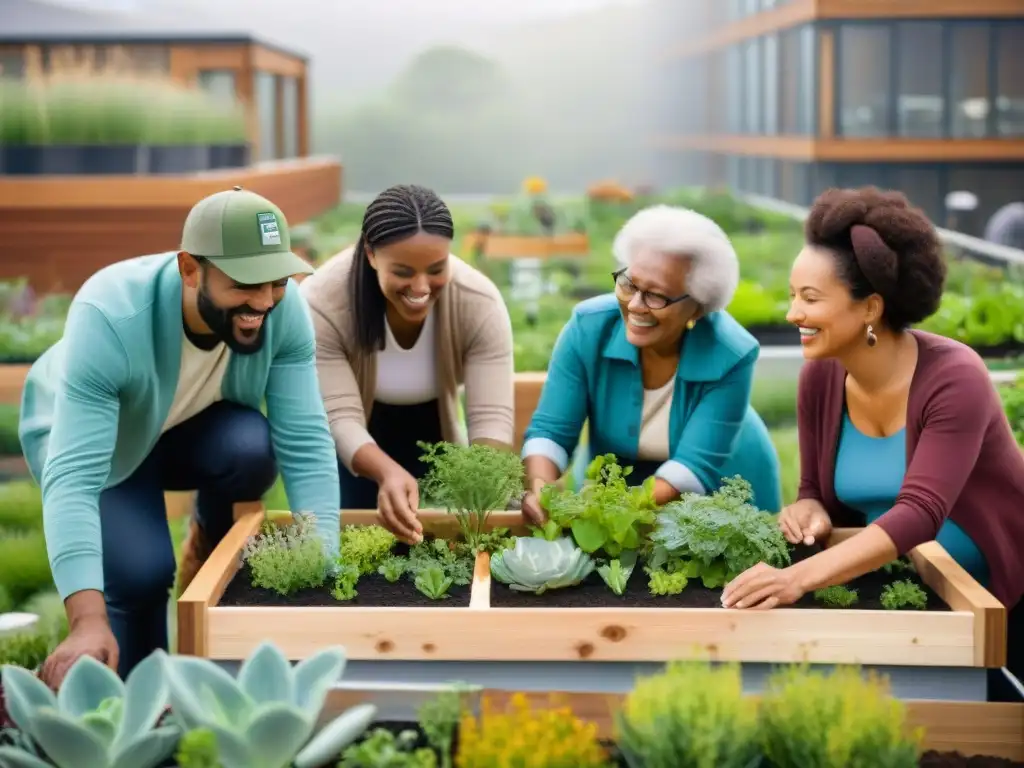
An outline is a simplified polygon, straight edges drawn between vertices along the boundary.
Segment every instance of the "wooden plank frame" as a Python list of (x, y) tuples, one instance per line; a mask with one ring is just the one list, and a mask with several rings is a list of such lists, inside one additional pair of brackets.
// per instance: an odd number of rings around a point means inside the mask
[(544, 259), (587, 256), (590, 252), (589, 236), (584, 233), (570, 233), (551, 236), (522, 236), (495, 234), (486, 234), (474, 232), (466, 236), (463, 245), (465, 249), (472, 250), (483, 244), (485, 257), (494, 260), (508, 260), (524, 258), (537, 258)]
[[(918, 547), (911, 555), (922, 578), (951, 606), (951, 611), (932, 612), (841, 609), (778, 609), (767, 611), (661, 608), (491, 608), (488, 556), (478, 556), (469, 607), (224, 607), (217, 604), (240, 565), (243, 545), (258, 529), (265, 516), (257, 512), (241, 517), (213, 553), (178, 602), (178, 652), (222, 660), (244, 659), (263, 639), (273, 640), (290, 659), (303, 659), (332, 642), (344, 645), (350, 658), (363, 660), (566, 661), (667, 661), (680, 658), (777, 663), (833, 663), (908, 666), (999, 667), (1005, 663), (1005, 609), (934, 542)], [(450, 538), (458, 532), (456, 520), (442, 510), (420, 511), (426, 533)], [(519, 512), (494, 512), (488, 526), (510, 527), (516, 534), (525, 531)], [(367, 525), (379, 522), (377, 510), (343, 510), (343, 525)], [(833, 541), (839, 541), (855, 532), (849, 529), (836, 531)]]

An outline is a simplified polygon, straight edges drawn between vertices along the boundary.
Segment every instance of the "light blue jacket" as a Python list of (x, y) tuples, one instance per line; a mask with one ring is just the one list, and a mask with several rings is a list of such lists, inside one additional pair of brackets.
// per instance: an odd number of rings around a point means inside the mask
[[(759, 351), (759, 343), (724, 310), (704, 317), (685, 335), (669, 417), (671, 456), (655, 473), (679, 491), (705, 493), (718, 489), (723, 477), (740, 474), (753, 485), (754, 503), (763, 510), (777, 512), (781, 507), (780, 463), (766, 426), (750, 405), (752, 382)], [(576, 457), (578, 473), (594, 455), (613, 453), (626, 463), (637, 456), (644, 394), (638, 349), (627, 340), (619, 304), (612, 293), (580, 302), (556, 342), (539, 402), (525, 435), (523, 455), (545, 455), (564, 473), (578, 445), (584, 422), (588, 422), (589, 443), (585, 453)]]
[[(98, 271), (81, 287), (71, 306), (63, 338), (38, 359), (29, 372), (23, 391), (19, 435), (30, 471), (42, 488), (44, 529), (52, 572), (61, 598), (84, 589), (104, 590), (99, 493), (129, 478), (156, 445), (174, 397), (179, 377), (182, 342), (182, 287), (175, 252), (122, 261)], [(282, 472), (291, 508), (312, 512), (329, 547), (337, 548), (340, 504), (336, 455), (316, 377), (314, 335), (306, 307), (295, 283), (289, 283), (285, 296), (267, 320), (264, 348), (252, 355), (232, 355), (222, 389), (223, 399), (257, 409), (266, 403), (274, 451)]]

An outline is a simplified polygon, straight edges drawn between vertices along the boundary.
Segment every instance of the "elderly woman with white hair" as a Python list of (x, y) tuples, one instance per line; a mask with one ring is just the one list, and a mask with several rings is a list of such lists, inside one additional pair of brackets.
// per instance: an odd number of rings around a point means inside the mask
[(588, 423), (588, 450), (577, 458), (582, 469), (593, 456), (611, 453), (634, 471), (627, 480), (636, 485), (654, 474), (656, 503), (664, 504), (687, 492), (710, 493), (720, 488), (722, 478), (738, 474), (752, 484), (756, 506), (775, 513), (781, 508), (779, 461), (766, 426), (749, 403), (759, 343), (725, 311), (738, 285), (738, 259), (728, 236), (712, 220), (688, 209), (659, 205), (640, 210), (621, 228), (612, 247), (620, 268), (614, 272), (614, 292), (579, 303), (556, 342), (541, 397), (525, 435), (523, 454), (528, 484), (522, 511), (533, 522), (542, 523), (545, 515), (537, 500), (540, 488), (561, 478), (578, 446), (584, 422)]

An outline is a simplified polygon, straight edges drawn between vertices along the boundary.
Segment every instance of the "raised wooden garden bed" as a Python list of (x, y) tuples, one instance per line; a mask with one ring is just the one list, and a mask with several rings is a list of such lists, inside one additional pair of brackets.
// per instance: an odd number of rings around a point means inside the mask
[[(446, 600), (414, 600), (411, 589), (386, 584), (375, 575), (357, 583), (364, 600), (336, 601), (327, 588), (301, 591), (284, 599), (267, 590), (252, 590), (245, 575), (234, 584), (245, 544), (258, 530), (264, 518), (257, 512), (240, 518), (178, 601), (179, 652), (224, 660), (244, 659), (262, 639), (273, 640), (290, 659), (301, 659), (330, 644), (344, 645), (351, 660), (559, 661), (667, 661), (684, 657), (749, 662), (798, 662), (912, 666), (999, 667), (1005, 663), (1005, 608), (933, 542), (918, 547), (910, 556), (930, 598), (927, 610), (883, 610), (872, 608), (870, 575), (857, 608), (823, 608), (811, 598), (799, 606), (769, 611), (726, 610), (717, 605), (718, 590), (706, 590), (698, 583), (674, 597), (635, 596), (630, 589), (620, 598), (607, 589), (587, 602), (576, 602), (592, 588), (584, 585), (511, 600), (506, 585), (491, 582), (488, 554), (478, 554), (471, 584), (463, 592), (454, 587)], [(420, 513), (427, 535), (453, 539), (459, 530), (455, 519), (440, 510)], [(516, 534), (525, 532), (518, 512), (494, 512), (487, 527), (508, 527)], [(376, 510), (342, 511), (343, 526), (364, 526), (378, 523)], [(833, 542), (853, 534), (853, 530), (838, 530)]]
[(569, 233), (550, 236), (522, 236), (474, 232), (466, 235), (463, 246), (471, 253), (482, 247), (484, 257), (493, 260), (503, 260), (525, 258), (549, 259), (553, 258), (584, 257), (590, 254), (590, 244), (588, 236), (584, 233)]

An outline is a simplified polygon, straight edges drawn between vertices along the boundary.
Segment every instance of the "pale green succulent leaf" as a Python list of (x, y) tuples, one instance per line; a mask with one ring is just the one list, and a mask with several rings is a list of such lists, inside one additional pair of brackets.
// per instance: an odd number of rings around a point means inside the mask
[(507, 584), (514, 590), (541, 593), (547, 590), (578, 584), (595, 569), (595, 565), (590, 556), (577, 547), (570, 537), (562, 537), (553, 541), (536, 537), (518, 537), (513, 548), (504, 550), (494, 555), (491, 560), (491, 574), (497, 580)]
[(205, 727), (215, 734), (219, 761), (222, 768), (255, 768), (258, 762), (243, 735), (219, 724), (210, 724)]
[(254, 703), (259, 704), (273, 702), (284, 702), (290, 704), (294, 701), (295, 687), (291, 666), (280, 651), (271, 643), (263, 642), (243, 663), (238, 676), (238, 684)]
[(50, 764), (37, 757), (12, 746), (0, 746), (0, 768), (53, 768)]
[(324, 727), (299, 753), (294, 760), (294, 768), (317, 768), (328, 763), (364, 733), (376, 717), (377, 707), (371, 704), (363, 704), (352, 707)]
[(74, 718), (79, 718), (87, 713), (97, 711), (107, 699), (118, 699), (124, 696), (124, 686), (116, 672), (93, 657), (86, 655), (75, 661), (60, 687), (57, 697), (58, 710)]
[(295, 704), (309, 714), (318, 715), (322, 708), (328, 691), (340, 678), (346, 665), (347, 659), (344, 648), (334, 647), (322, 650), (297, 664), (293, 669), (295, 684)]
[(32, 717), (32, 734), (37, 744), (47, 755), (57, 768), (108, 768), (109, 760), (107, 746), (86, 727), (54, 709), (43, 708), (36, 711)]
[[(168, 673), (171, 686), (171, 701), (173, 709), (186, 708), (182, 715), (187, 727), (194, 728), (208, 724), (211, 714), (207, 711), (211, 700), (217, 701), (217, 721), (233, 729), (243, 727), (254, 704), (228, 673), (211, 661), (197, 657), (175, 656), (170, 658)], [(198, 692), (196, 696), (186, 697), (192, 691)]]
[(99, 712), (87, 713), (79, 719), (79, 723), (88, 730), (102, 742), (107, 749), (111, 747), (117, 735), (117, 724), (107, 716)]
[(302, 711), (286, 702), (276, 702), (260, 706), (250, 722), (245, 738), (256, 761), (251, 768), (278, 768), (290, 764), (297, 753), (308, 740), (315, 724), (315, 718), (307, 718)]
[(28, 735), (34, 735), (31, 726), (33, 714), (39, 709), (45, 707), (56, 709), (58, 705), (56, 697), (52, 691), (35, 675), (23, 668), (5, 664), (1, 675), (7, 710), (10, 718), (19, 729)]
[(166, 656), (161, 650), (145, 658), (129, 673), (125, 686), (124, 698), (122, 702), (123, 710), (113, 750), (118, 751), (154, 726), (165, 709), (169, 701), (168, 669)]
[(140, 736), (128, 741), (125, 745), (114, 752), (114, 759), (111, 764), (112, 768), (154, 768), (163, 764), (173, 753), (178, 743), (181, 734), (177, 728), (172, 726), (164, 726), (148, 731)]

